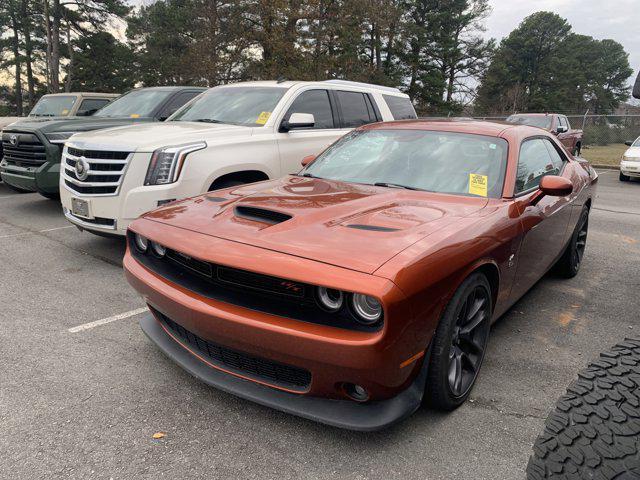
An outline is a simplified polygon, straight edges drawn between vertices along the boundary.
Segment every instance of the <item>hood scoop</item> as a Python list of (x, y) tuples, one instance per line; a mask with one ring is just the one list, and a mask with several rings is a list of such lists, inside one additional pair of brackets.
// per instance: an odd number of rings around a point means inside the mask
[(357, 224), (349, 224), (345, 227), (356, 229), (372, 231), (385, 232), (392, 232), (400, 230), (397, 228), (388, 227), (375, 225)]
[(233, 207), (235, 216), (241, 218), (257, 222), (273, 225), (284, 222), (292, 218), (292, 216), (284, 213), (272, 210), (257, 207), (242, 205)]

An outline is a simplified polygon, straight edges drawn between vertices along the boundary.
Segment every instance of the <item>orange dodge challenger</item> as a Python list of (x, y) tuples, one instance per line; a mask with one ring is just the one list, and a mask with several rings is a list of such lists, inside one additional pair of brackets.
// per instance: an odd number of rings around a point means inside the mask
[(173, 203), (143, 216), (131, 224), (124, 264), (127, 279), (148, 303), (151, 312), (139, 322), (146, 335), (177, 364), (208, 384), (259, 403), (334, 426), (358, 430), (378, 430), (411, 414), (424, 402), (446, 411), (461, 405), (469, 395), (483, 361), (491, 324), (551, 268), (567, 278), (577, 275), (584, 254), (597, 174), (586, 162), (573, 158), (551, 134), (533, 127), (471, 121), (405, 121), (364, 126), (343, 137), (316, 158), (304, 158), (302, 171), (281, 179), (221, 190)]

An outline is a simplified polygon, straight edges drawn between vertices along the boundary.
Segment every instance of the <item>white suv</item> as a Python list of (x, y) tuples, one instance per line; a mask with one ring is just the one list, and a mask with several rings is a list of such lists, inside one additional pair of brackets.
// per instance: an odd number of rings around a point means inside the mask
[(407, 95), (394, 88), (337, 80), (318, 82), (248, 82), (212, 88), (189, 103), (162, 124), (141, 124), (73, 135), (67, 142), (63, 154), (60, 179), (61, 200), (66, 218), (80, 228), (94, 233), (124, 235), (130, 222), (142, 214), (170, 201), (200, 194), (207, 191), (274, 178), (299, 171), (302, 158), (320, 152), (351, 129), (370, 122), (416, 118), (416, 113)]

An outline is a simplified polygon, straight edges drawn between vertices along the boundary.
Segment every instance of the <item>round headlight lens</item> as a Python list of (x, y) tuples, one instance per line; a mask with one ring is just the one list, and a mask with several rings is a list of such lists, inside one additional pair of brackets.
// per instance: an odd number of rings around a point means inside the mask
[(330, 312), (335, 312), (339, 310), (343, 305), (344, 301), (344, 296), (343, 292), (339, 290), (322, 287), (317, 287), (317, 293), (318, 301), (321, 307)]
[(360, 322), (369, 325), (376, 323), (382, 317), (382, 304), (375, 298), (367, 295), (355, 293), (352, 297), (352, 305), (357, 318)]
[(154, 254), (158, 256), (159, 257), (163, 257), (166, 253), (166, 248), (163, 246), (157, 243), (152, 241), (151, 244), (151, 248)]
[(145, 237), (141, 235), (136, 233), (135, 236), (135, 244), (139, 251), (145, 254), (148, 248), (148, 239)]

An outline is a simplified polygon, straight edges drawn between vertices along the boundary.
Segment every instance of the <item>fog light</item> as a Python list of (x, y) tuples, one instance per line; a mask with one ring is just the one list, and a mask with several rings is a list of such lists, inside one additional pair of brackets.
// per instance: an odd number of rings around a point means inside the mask
[(353, 294), (352, 299), (352, 304), (356, 317), (359, 322), (367, 325), (371, 325), (377, 322), (382, 317), (382, 307), (380, 303), (376, 298), (362, 294)]
[(148, 248), (148, 239), (145, 237), (141, 235), (136, 233), (135, 236), (135, 244), (138, 250), (143, 253), (147, 253), (146, 252)]
[(330, 312), (335, 312), (339, 310), (342, 306), (344, 302), (344, 296), (343, 292), (339, 290), (322, 287), (317, 287), (317, 293), (318, 301), (321, 307), (326, 310)]
[(152, 241), (151, 244), (151, 248), (154, 254), (159, 257), (161, 258), (165, 256), (166, 252), (166, 248), (163, 246), (157, 243)]
[(348, 397), (355, 401), (360, 402), (366, 402), (369, 398), (369, 394), (365, 388), (359, 385), (350, 383), (345, 383), (343, 388)]

